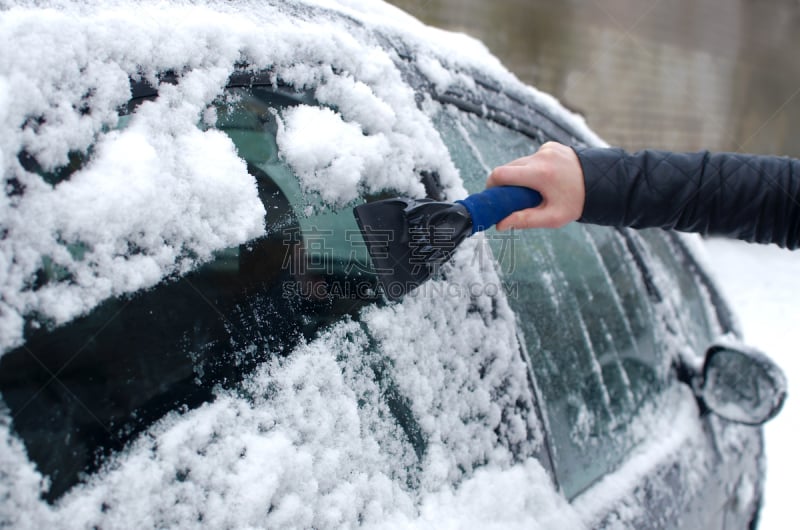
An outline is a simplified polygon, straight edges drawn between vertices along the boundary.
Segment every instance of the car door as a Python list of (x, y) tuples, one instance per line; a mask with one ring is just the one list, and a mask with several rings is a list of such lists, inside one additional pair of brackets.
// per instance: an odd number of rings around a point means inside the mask
[[(658, 230), (641, 232), (575, 224), (553, 231), (488, 232), (486, 236), (502, 271), (509, 302), (514, 309), (545, 414), (556, 479), (565, 496), (590, 520), (602, 525), (621, 521), (639, 528), (724, 527), (726, 488), (712, 477), (697, 478), (721, 463), (710, 427), (701, 420), (694, 395), (674, 377), (673, 360), (682, 354), (702, 357), (714, 334), (721, 332), (720, 317), (709, 303), (710, 294), (686, 268), (686, 252), (673, 236)], [(476, 112), (454, 93), (445, 98), (435, 120), (471, 193), (481, 190), (492, 168), (535, 151), (547, 139), (575, 142), (567, 127), (541, 118), (542, 128), (534, 128), (536, 114), (512, 107), (492, 111), (493, 102), (501, 100), (488, 91), (482, 95), (490, 111)], [(512, 121), (492, 119), (494, 115), (520, 115), (517, 128)]]

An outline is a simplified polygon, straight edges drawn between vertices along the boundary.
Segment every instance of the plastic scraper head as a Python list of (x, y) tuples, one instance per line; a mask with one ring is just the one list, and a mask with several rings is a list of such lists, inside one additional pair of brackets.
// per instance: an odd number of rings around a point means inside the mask
[(425, 199), (394, 198), (363, 204), (354, 208), (354, 213), (384, 294), (390, 300), (397, 300), (432, 276), (451, 256), (456, 248), (466, 237), (489, 228), (515, 211), (538, 206), (542, 200), (540, 193), (528, 188), (512, 186), (491, 188), (454, 203)]

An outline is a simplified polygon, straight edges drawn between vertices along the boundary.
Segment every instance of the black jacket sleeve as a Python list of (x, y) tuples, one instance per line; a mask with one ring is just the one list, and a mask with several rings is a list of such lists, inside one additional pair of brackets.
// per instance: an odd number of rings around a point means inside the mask
[(782, 157), (710, 152), (685, 153), (645, 150), (630, 154), (618, 148), (576, 148), (585, 177), (586, 199), (581, 222), (638, 228), (654, 227), (738, 238), (749, 242), (774, 243), (793, 250), (800, 245), (800, 160)]

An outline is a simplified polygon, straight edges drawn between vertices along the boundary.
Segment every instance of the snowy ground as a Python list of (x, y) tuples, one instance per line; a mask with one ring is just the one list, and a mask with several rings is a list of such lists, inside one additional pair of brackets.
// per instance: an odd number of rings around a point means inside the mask
[(707, 242), (708, 255), (721, 287), (737, 310), (747, 342), (768, 354), (783, 367), (789, 383), (789, 396), (781, 414), (766, 426), (768, 469), (764, 509), (761, 524), (761, 530), (775, 530), (793, 527), (796, 510), (796, 478), (800, 470), (800, 460), (794, 438), (800, 410), (796, 389), (800, 376), (800, 357), (797, 350), (800, 340), (800, 251), (790, 252), (774, 246), (753, 245), (741, 242), (714, 239)]

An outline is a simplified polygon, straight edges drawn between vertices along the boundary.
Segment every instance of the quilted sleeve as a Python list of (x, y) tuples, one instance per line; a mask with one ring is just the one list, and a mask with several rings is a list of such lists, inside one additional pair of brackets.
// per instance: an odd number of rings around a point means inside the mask
[(586, 199), (581, 222), (638, 228), (654, 227), (738, 238), (749, 242), (774, 243), (793, 250), (800, 245), (800, 161), (786, 157), (762, 156), (733, 153), (677, 153), (653, 150), (645, 150), (630, 154), (618, 148), (579, 148), (575, 149), (583, 169), (586, 188)]

